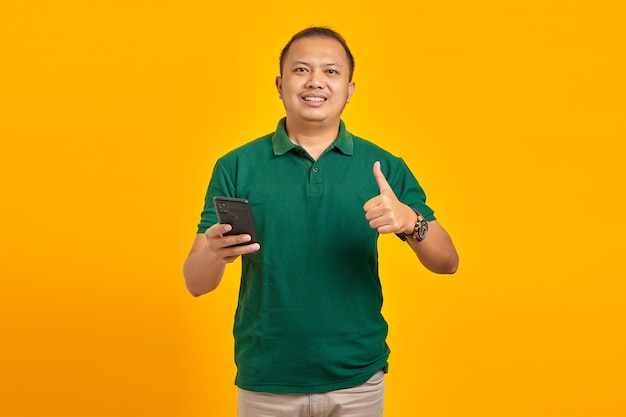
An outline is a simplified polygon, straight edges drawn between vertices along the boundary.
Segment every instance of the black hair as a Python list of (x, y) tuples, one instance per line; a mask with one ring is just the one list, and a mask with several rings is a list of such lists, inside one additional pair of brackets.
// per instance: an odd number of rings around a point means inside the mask
[(351, 82), (354, 71), (355, 64), (354, 62), (354, 58), (344, 38), (337, 32), (327, 27), (321, 27), (315, 26), (313, 27), (309, 27), (295, 34), (285, 46), (281, 52), (279, 61), (281, 77), (282, 76), (282, 72), (284, 60), (292, 44), (298, 39), (312, 37), (324, 37), (334, 39), (338, 41), (341, 44), (345, 51), (349, 62), (349, 79)]

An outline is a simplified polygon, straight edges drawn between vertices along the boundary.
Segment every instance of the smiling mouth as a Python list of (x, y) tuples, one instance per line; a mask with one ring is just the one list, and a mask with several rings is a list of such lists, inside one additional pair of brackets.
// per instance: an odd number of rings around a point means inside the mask
[(322, 97), (305, 97), (303, 98), (305, 101), (316, 102), (322, 102), (326, 101), (326, 99)]

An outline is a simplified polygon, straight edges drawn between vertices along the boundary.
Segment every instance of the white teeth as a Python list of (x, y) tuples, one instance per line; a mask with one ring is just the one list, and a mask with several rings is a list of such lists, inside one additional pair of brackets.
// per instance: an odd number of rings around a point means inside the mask
[(306, 101), (310, 101), (321, 102), (325, 101), (325, 99), (321, 97), (305, 97), (304, 100)]

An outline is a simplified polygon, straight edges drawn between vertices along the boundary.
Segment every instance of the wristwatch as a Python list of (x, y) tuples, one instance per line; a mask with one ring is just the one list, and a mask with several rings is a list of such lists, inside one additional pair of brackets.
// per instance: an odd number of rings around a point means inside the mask
[(428, 233), (428, 222), (417, 210), (413, 209), (413, 210), (417, 215), (417, 219), (414, 228), (413, 234), (402, 233), (403, 236), (408, 239), (409, 238), (414, 240), (421, 241), (425, 239)]

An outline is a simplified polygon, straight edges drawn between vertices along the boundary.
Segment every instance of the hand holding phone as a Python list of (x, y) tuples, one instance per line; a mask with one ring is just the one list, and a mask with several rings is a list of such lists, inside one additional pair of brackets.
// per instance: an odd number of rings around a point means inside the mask
[(216, 196), (213, 200), (219, 223), (224, 224), (231, 224), (232, 230), (224, 235), (236, 235), (247, 234), (251, 236), (251, 241), (236, 245), (247, 245), (258, 242), (254, 221), (249, 203), (246, 199)]

